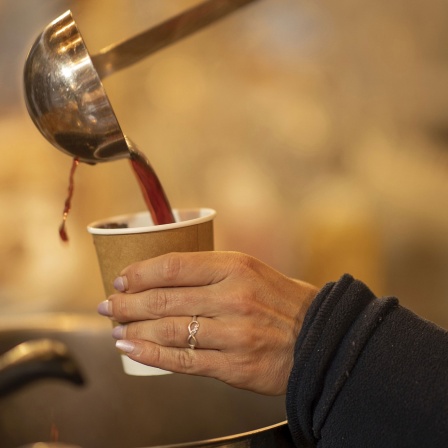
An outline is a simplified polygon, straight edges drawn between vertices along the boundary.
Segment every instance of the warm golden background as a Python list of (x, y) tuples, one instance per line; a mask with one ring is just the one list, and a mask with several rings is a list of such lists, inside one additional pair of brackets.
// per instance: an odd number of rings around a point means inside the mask
[[(136, 142), (155, 167), (174, 207), (211, 206), (219, 212), (216, 222), (216, 249), (247, 251), (288, 275), (303, 278), (320, 285), (348, 271), (367, 282), (378, 294), (396, 294), (407, 307), (448, 328), (448, 2), (444, 0), (379, 0), (360, 3), (354, 0), (329, 1), (259, 0), (226, 20), (106, 80), (105, 87), (124, 131)], [(76, 177), (76, 192), (68, 225), (70, 244), (60, 243), (57, 231), (65, 198), (71, 160), (46, 142), (29, 119), (22, 97), (22, 70), (28, 50), (42, 28), (66, 10), (71, 9), (91, 53), (140, 31), (198, 2), (182, 0), (108, 0), (60, 1), (0, 0), (0, 124), (1, 146), (0, 179), (0, 306), (3, 314), (45, 311), (93, 311), (104, 296), (92, 242), (84, 227), (90, 222), (108, 215), (137, 211), (145, 207), (127, 160), (93, 167), (81, 164)]]

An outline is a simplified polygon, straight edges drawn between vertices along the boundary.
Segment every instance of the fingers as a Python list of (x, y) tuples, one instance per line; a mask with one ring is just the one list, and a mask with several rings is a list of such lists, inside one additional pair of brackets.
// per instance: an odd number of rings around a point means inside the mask
[(117, 289), (122, 292), (126, 291), (132, 293), (143, 291), (147, 289), (170, 286), (201, 286), (219, 282), (228, 275), (225, 262), (226, 254), (217, 252), (194, 252), (192, 253), (172, 253), (135, 263), (129, 266), (122, 271), (120, 277), (116, 280), (114, 284)]
[(162, 368), (173, 372), (205, 376), (222, 379), (224, 381), (219, 372), (225, 371), (229, 371), (229, 362), (226, 355), (222, 352), (209, 350), (192, 350), (188, 348), (168, 348), (148, 341), (132, 340), (126, 340), (122, 341), (117, 341), (117, 348), (121, 349), (130, 358), (138, 362), (155, 367)]
[(133, 294), (127, 293), (120, 293), (114, 294), (98, 306), (99, 313), (121, 323), (149, 320), (172, 316), (187, 316), (198, 315), (210, 318), (233, 314), (237, 306), (241, 312), (245, 312), (241, 298), (244, 294), (244, 287), (240, 287), (236, 284), (224, 284), (201, 287), (171, 288), (157, 288)]
[(128, 339), (117, 341), (117, 347), (124, 352), (131, 359), (143, 364), (179, 373), (204, 376), (215, 378), (235, 387), (251, 390), (265, 395), (280, 395), (285, 393), (289, 373), (292, 366), (292, 353), (287, 353), (275, 351), (271, 353), (266, 353), (261, 357), (261, 353), (251, 354), (242, 353), (236, 354), (225, 351), (203, 349), (199, 350), (192, 350), (188, 348), (174, 348), (159, 345), (153, 342), (139, 340)]
[[(140, 321), (170, 316), (181, 316), (200, 315), (210, 317), (214, 316), (223, 308), (219, 304), (218, 306), (210, 304), (214, 301), (215, 293), (211, 288), (207, 287), (199, 288), (194, 287), (192, 288), (157, 288), (133, 294), (125, 293), (120, 293), (110, 296), (108, 300), (99, 305), (99, 312), (110, 317), (119, 322), (125, 322)], [(222, 296), (220, 301), (223, 302)]]
[[(269, 271), (261, 273), (256, 271), (264, 269), (262, 263), (254, 264), (251, 258), (242, 254), (226, 252), (203, 252), (201, 253), (174, 253), (131, 265), (123, 271), (123, 276), (126, 292), (111, 295), (108, 302), (101, 303), (98, 310), (101, 314), (111, 317), (118, 322), (127, 322), (171, 316), (185, 316), (198, 315), (212, 317), (223, 314), (242, 313), (253, 307), (251, 301), (258, 287), (262, 285), (261, 280), (271, 275)], [(278, 282), (276, 277), (273, 282)], [(164, 276), (158, 274), (164, 272)]]
[[(190, 344), (189, 337), (190, 333), (189, 326), (193, 319), (192, 317), (183, 317), (181, 318), (165, 318), (151, 321), (130, 323), (132, 324), (118, 326), (113, 329), (113, 338), (120, 340), (139, 340), (148, 341), (168, 347), (188, 348)], [(195, 334), (195, 348), (200, 349), (209, 349), (220, 350), (231, 347), (235, 345), (235, 341), (228, 337), (229, 329), (225, 327), (218, 321), (199, 316), (196, 319), (199, 325)]]
[[(238, 319), (233, 323), (225, 322), (219, 319), (212, 319), (201, 316), (171, 318), (171, 317), (147, 321), (135, 322), (114, 327), (113, 332), (113, 337), (118, 340), (128, 339), (152, 342), (167, 347), (188, 348), (191, 343), (188, 337), (192, 334), (196, 337), (194, 343), (196, 349), (219, 350), (223, 351), (236, 352), (250, 347), (251, 351), (258, 350), (263, 344), (263, 337), (276, 341), (279, 337), (283, 338), (283, 331), (278, 329), (267, 329), (262, 325), (254, 327), (250, 320)], [(194, 319), (198, 324), (197, 331), (192, 333), (189, 327)]]

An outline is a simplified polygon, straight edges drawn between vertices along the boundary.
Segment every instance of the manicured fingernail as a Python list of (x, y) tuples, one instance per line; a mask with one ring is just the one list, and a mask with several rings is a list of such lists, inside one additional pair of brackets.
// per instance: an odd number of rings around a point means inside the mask
[(121, 292), (125, 292), (128, 288), (128, 284), (126, 276), (122, 276), (118, 277), (114, 280), (113, 285), (115, 289)]
[(118, 325), (120, 326), (115, 326), (112, 331), (112, 334), (113, 338), (118, 339), (123, 339), (125, 331), (125, 330), (124, 326)]
[(126, 353), (131, 353), (133, 352), (135, 348), (135, 344), (133, 342), (125, 340), (117, 340), (115, 346), (120, 350), (121, 350)]
[(112, 304), (109, 300), (105, 300), (98, 305), (97, 310), (99, 314), (107, 317), (111, 317), (112, 315)]

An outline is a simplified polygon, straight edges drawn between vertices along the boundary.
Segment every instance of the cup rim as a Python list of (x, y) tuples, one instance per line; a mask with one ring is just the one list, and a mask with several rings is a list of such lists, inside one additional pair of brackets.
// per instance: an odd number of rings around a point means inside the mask
[[(199, 224), (213, 220), (216, 215), (216, 210), (209, 208), (194, 208), (176, 209), (176, 208), (172, 210), (177, 222), (167, 224), (155, 225), (151, 223), (151, 219), (149, 211), (145, 211), (127, 214), (113, 216), (103, 219), (97, 220), (87, 225), (87, 229), (90, 234), (97, 235), (124, 235), (141, 233), (156, 232), (165, 230), (181, 228)], [(149, 225), (134, 227), (108, 229), (97, 227), (103, 224), (113, 222), (125, 222), (137, 218), (148, 218)], [(195, 213), (199, 216), (195, 217), (197, 218), (181, 220), (181, 214), (193, 214)]]

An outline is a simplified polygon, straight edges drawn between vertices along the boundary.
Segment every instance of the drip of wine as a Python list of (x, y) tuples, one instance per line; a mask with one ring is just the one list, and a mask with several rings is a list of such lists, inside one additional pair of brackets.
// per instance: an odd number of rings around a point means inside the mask
[(54, 422), (51, 424), (50, 435), (51, 441), (57, 443), (59, 440), (59, 430), (56, 424)]
[[(155, 172), (144, 154), (134, 147), (132, 147), (130, 160), (132, 168), (136, 176), (146, 204), (155, 225), (167, 224), (175, 222), (171, 207), (163, 188)], [(59, 229), (59, 234), (62, 241), (67, 242), (68, 238), (66, 230), (66, 221), (71, 208), (71, 203), (74, 190), (74, 176), (79, 160), (75, 157), (70, 171), (69, 180), (68, 196), (65, 202), (63, 213), (63, 219)]]
[(62, 241), (68, 242), (68, 237), (66, 229), (66, 221), (71, 208), (71, 204), (74, 191), (74, 176), (76, 169), (79, 164), (79, 160), (76, 158), (74, 158), (73, 161), (69, 176), (69, 181), (68, 194), (64, 205), (63, 214), (63, 218), (59, 228), (59, 234)]

